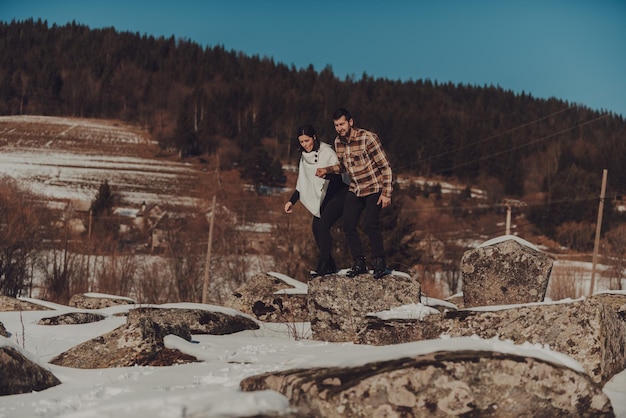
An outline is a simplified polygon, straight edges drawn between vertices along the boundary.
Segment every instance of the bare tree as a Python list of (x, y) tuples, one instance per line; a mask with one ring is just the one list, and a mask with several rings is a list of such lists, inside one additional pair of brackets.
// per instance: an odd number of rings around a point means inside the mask
[(31, 282), (32, 267), (36, 260), (36, 244), (41, 241), (37, 238), (40, 233), (38, 211), (29, 193), (19, 189), (15, 181), (11, 179), (0, 179), (0, 294), (13, 297), (25, 293), (27, 287)]
[(102, 256), (100, 264), (95, 272), (97, 290), (101, 292), (122, 296), (129, 296), (134, 287), (135, 275), (137, 270), (136, 257), (132, 254), (123, 254), (114, 249), (111, 253)]
[(303, 278), (307, 280), (311, 267), (315, 266), (318, 252), (310, 226), (310, 218), (307, 216), (306, 221), (301, 217), (277, 223), (275, 232), (272, 236), (272, 246), (274, 250), (275, 260), (275, 270), (294, 278)]
[(168, 260), (162, 257), (158, 257), (148, 262), (140, 263), (137, 269), (137, 273), (134, 290), (131, 295), (140, 303), (151, 303), (160, 304), (176, 300), (175, 296), (176, 294), (175, 283), (169, 271)]
[(605, 245), (611, 257), (611, 262), (612, 266), (611, 270), (612, 274), (610, 280), (610, 289), (615, 290), (623, 290), (622, 281), (624, 277), (626, 266), (626, 225), (622, 224), (606, 233), (605, 238), (604, 236)]

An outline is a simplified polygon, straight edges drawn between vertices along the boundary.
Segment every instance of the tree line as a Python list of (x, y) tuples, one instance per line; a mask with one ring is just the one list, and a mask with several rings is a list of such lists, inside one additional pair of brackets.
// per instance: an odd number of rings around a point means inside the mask
[[(204, 47), (190, 40), (118, 32), (114, 28), (94, 29), (73, 22), (62, 26), (34, 19), (0, 23), (0, 115), (34, 114), (118, 119), (142, 126), (156, 138), (163, 149), (174, 150), (182, 156), (216, 154), (225, 140), (237, 147), (231, 161), (274, 159), (266, 170), (269, 181), (278, 178), (276, 162), (294, 158), (294, 131), (301, 123), (314, 123), (321, 137), (330, 142), (334, 136), (330, 116), (336, 107), (347, 107), (354, 113), (356, 125), (378, 132), (397, 173), (453, 179), (472, 185), (494, 184), (492, 198), (540, 196), (541, 202), (530, 214), (532, 221), (553, 236), (560, 225), (570, 222), (592, 222), (596, 215), (599, 180), (603, 169), (610, 171), (607, 196), (618, 197), (626, 192), (626, 170), (621, 169), (626, 152), (626, 124), (621, 116), (572, 104), (556, 98), (539, 99), (526, 92), (515, 93), (494, 85), (476, 86), (422, 79), (399, 81), (362, 75), (338, 79), (330, 65), (318, 72), (312, 66), (300, 69), (261, 56), (250, 56), (218, 46)], [(607, 225), (618, 221), (610, 203), (605, 205)]]

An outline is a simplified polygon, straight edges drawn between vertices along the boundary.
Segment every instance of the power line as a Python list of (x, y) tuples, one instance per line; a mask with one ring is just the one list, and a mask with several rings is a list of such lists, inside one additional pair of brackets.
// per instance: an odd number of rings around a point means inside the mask
[[(484, 138), (475, 142), (458, 147), (452, 150), (443, 152), (439, 154), (422, 159), (410, 164), (397, 167), (403, 169), (417, 166), (426, 162), (467, 148), (474, 147), (488, 141), (527, 127), (557, 115), (573, 108), (577, 106), (571, 106), (567, 108), (549, 115), (510, 129), (506, 131)], [(472, 164), (518, 149), (537, 143), (580, 128), (611, 116), (611, 113), (606, 113), (596, 118), (579, 124), (577, 125), (543, 137), (534, 139), (522, 144), (500, 151), (495, 152), (482, 157), (452, 166), (441, 171), (451, 170), (468, 165)]]
[(550, 134), (540, 138), (534, 139), (525, 143), (500, 151), (493, 153), (475, 160), (456, 165), (451, 169), (453, 169), (480, 161), (499, 155), (534, 144), (574, 130), (580, 129), (582, 127), (598, 121), (610, 116), (609, 114), (605, 114), (599, 117), (572, 127), (568, 128), (552, 134)]
[[(498, 204), (477, 204), (475, 205), (455, 206), (451, 205), (432, 207), (412, 209), (413, 208), (406, 208), (402, 210), (403, 212), (416, 213), (448, 212), (451, 212), (457, 210), (464, 210), (462, 211), (471, 210), (475, 211), (484, 210), (494, 210), (502, 206)], [(584, 196), (579, 198), (569, 199), (571, 198), (554, 200), (537, 203), (526, 204), (524, 208), (539, 207), (543, 207), (547, 205), (561, 205), (565, 203), (572, 203), (590, 201), (595, 201), (599, 200), (599, 196)]]
[(488, 141), (499, 137), (504, 135), (509, 134), (545, 120), (576, 107), (577, 106), (573, 105), (566, 108), (551, 114), (504, 131), (487, 137), (479, 140), (475, 142), (471, 143), (431, 156), (424, 160), (418, 161), (418, 163), (437, 158), (468, 148), (473, 147)]

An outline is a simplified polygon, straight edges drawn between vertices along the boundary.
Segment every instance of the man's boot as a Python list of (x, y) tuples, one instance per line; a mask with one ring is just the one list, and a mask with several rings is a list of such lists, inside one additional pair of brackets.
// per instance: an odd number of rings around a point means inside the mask
[(384, 257), (376, 257), (372, 259), (373, 269), (373, 275), (375, 279), (379, 279), (383, 277), (387, 274), (386, 269), (386, 263)]
[(364, 257), (359, 257), (354, 260), (354, 262), (353, 266), (351, 269), (347, 271), (346, 276), (349, 277), (354, 277), (361, 274), (367, 273), (367, 269)]

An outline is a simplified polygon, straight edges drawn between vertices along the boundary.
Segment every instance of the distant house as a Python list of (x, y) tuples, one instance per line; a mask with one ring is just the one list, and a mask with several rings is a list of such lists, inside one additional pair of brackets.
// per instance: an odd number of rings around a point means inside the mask
[(620, 195), (615, 197), (614, 205), (617, 211), (622, 213), (626, 211), (626, 198), (623, 198), (625, 197)]
[(156, 228), (152, 228), (150, 236), (150, 241), (149, 243), (151, 251), (156, 252), (161, 252), (165, 251), (168, 247), (169, 243), (168, 235), (168, 231), (162, 229)]
[(169, 244), (168, 237), (169, 235), (167, 226), (168, 212), (163, 210), (158, 204), (146, 205), (144, 201), (139, 211), (138, 211), (134, 220), (135, 227), (141, 231), (149, 232), (149, 240), (148, 245), (153, 252), (161, 252), (165, 250)]
[(87, 200), (73, 199), (66, 202), (60, 221), (59, 220), (54, 223), (57, 228), (62, 228), (67, 227), (69, 231), (72, 235), (80, 235), (88, 231), (85, 225), (85, 220), (80, 218), (86, 218), (86, 214), (89, 213), (91, 206), (91, 201)]
[(67, 223), (70, 233), (74, 235), (79, 235), (83, 234), (87, 232), (87, 228), (85, 227), (84, 222), (80, 219), (76, 218), (72, 218)]
[(128, 218), (135, 218), (139, 212), (139, 209), (134, 208), (130, 208), (118, 207), (113, 210), (113, 214), (121, 217)]
[(162, 209), (156, 204), (148, 206), (144, 203), (141, 208), (136, 214), (133, 222), (138, 229), (143, 231), (154, 228), (166, 214), (167, 212)]
[(62, 219), (67, 220), (72, 219), (78, 215), (82, 215), (83, 217), (90, 212), (91, 208), (91, 201), (88, 200), (73, 199), (66, 201), (66, 202), (62, 210)]

